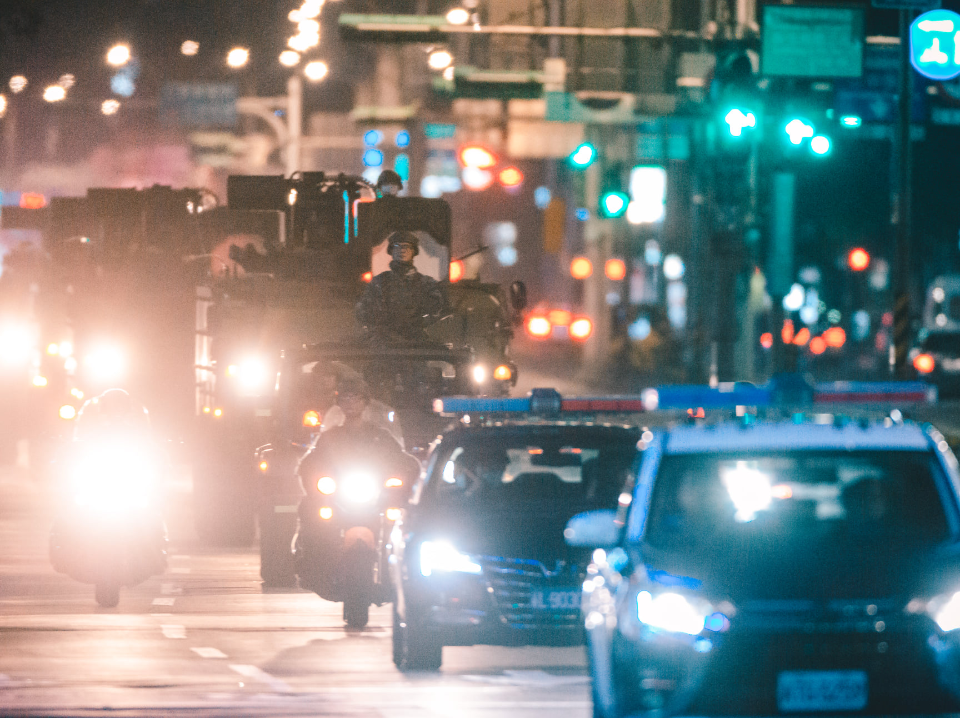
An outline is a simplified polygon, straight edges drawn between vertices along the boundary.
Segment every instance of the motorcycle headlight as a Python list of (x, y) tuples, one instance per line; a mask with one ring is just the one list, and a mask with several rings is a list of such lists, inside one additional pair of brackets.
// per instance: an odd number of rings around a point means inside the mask
[(342, 498), (348, 502), (355, 504), (364, 504), (373, 502), (378, 498), (380, 489), (379, 484), (373, 476), (362, 473), (354, 473), (345, 477), (340, 486), (340, 494)]
[(103, 345), (94, 348), (85, 358), (85, 370), (91, 379), (97, 382), (111, 383), (121, 380), (126, 372), (126, 358), (123, 350), (116, 346), (110, 345)]
[(654, 629), (691, 635), (697, 635), (704, 630), (708, 619), (713, 613), (713, 608), (708, 602), (694, 598), (689, 598), (675, 592), (666, 592), (655, 595), (644, 589), (637, 594), (637, 617), (640, 622)]
[(481, 574), (482, 567), (467, 555), (456, 550), (451, 543), (443, 541), (424, 541), (420, 547), (420, 573), (425, 577), (431, 576), (433, 572), (461, 572), (471, 574)]

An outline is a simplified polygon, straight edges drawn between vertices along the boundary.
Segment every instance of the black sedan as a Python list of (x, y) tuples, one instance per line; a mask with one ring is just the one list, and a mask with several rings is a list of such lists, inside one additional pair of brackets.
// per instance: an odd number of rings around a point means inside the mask
[(564, 525), (574, 514), (593, 509), (616, 508), (628, 478), (642, 430), (632, 426), (559, 423), (495, 424), (478, 427), (462, 427), (444, 435), (429, 459), (427, 469), (391, 536), (392, 550), (389, 565), (396, 591), (393, 629), (394, 661), (401, 670), (436, 670), (441, 666), (443, 645), (499, 644), (504, 645), (574, 645), (584, 641), (579, 596), (591, 552), (564, 544)]

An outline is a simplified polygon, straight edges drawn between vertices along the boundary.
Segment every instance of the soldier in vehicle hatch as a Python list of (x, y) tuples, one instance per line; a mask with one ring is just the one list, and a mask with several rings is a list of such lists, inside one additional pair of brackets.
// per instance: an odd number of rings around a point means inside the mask
[(356, 307), (357, 320), (374, 341), (392, 345), (422, 344), (427, 340), (424, 330), (426, 326), (440, 317), (446, 308), (447, 302), (442, 286), (435, 280), (420, 273), (413, 264), (413, 259), (419, 251), (419, 240), (412, 232), (396, 231), (388, 237), (388, 252), (391, 256), (390, 269), (376, 276), (365, 290)]

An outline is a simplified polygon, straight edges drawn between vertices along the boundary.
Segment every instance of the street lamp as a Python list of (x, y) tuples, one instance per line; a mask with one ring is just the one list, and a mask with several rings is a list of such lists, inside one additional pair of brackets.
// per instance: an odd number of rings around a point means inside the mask
[(287, 50), (280, 53), (279, 58), (280, 63), (286, 67), (295, 67), (300, 61), (301, 57), (298, 52), (291, 50)]
[(59, 85), (52, 85), (45, 88), (43, 95), (43, 99), (48, 102), (58, 102), (64, 100), (66, 97), (66, 89)]
[(227, 59), (227, 63), (230, 68), (240, 68), (246, 65), (249, 60), (249, 50), (242, 47), (235, 47), (228, 52)]
[(304, 75), (310, 80), (316, 82), (322, 80), (328, 73), (328, 67), (326, 63), (322, 61), (311, 61), (304, 66)]
[(187, 40), (182, 43), (181, 48), (181, 54), (188, 56), (194, 56), (198, 54), (199, 48), (199, 43), (195, 41), (191, 40)]
[(129, 46), (122, 44), (117, 44), (110, 49), (106, 55), (106, 59), (109, 64), (115, 67), (120, 67), (124, 65), (129, 61), (131, 56)]
[(21, 75), (16, 75), (10, 78), (9, 85), (11, 91), (15, 94), (22, 92), (27, 87), (28, 83), (27, 78)]

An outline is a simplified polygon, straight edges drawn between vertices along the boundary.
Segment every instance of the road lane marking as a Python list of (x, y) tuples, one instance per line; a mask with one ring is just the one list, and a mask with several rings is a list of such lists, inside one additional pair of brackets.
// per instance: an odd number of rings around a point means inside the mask
[(292, 693), (293, 689), (285, 682), (274, 677), (256, 666), (250, 665), (238, 665), (230, 664), (230, 669), (245, 677), (255, 680), (268, 685), (274, 692), (283, 693)]
[(225, 658), (228, 656), (218, 649), (210, 647), (192, 647), (191, 650), (203, 658)]
[(173, 606), (176, 598), (170, 597), (160, 597), (158, 598), (154, 598), (151, 605), (160, 606)]
[(548, 687), (567, 685), (585, 684), (590, 682), (590, 676), (584, 675), (554, 675), (541, 670), (505, 670), (502, 675), (466, 675), (460, 676), (465, 680), (493, 684), (517, 686)]
[(164, 636), (170, 639), (186, 639), (186, 628), (182, 625), (164, 624), (160, 626)]

